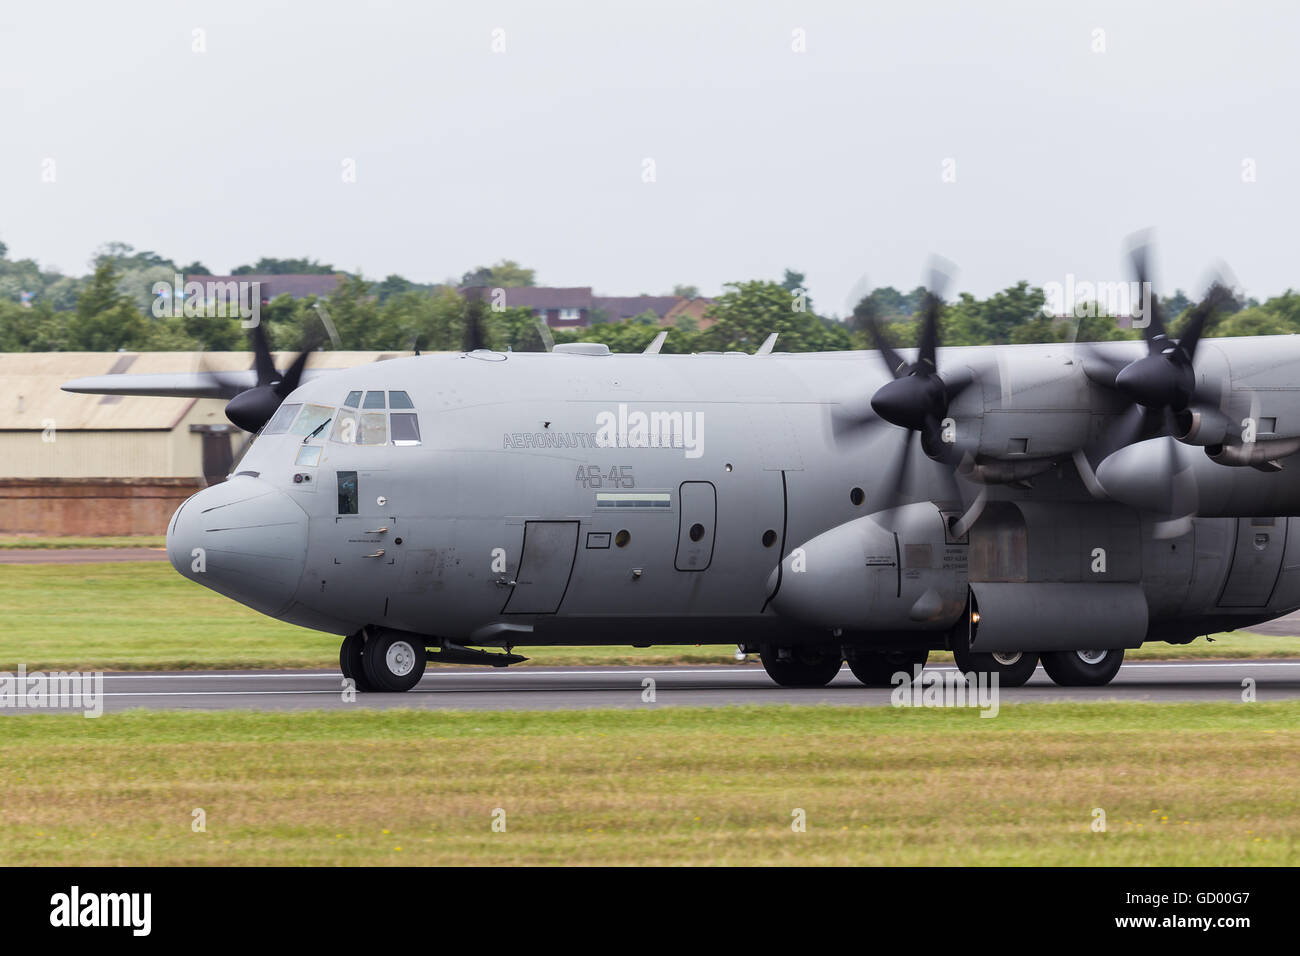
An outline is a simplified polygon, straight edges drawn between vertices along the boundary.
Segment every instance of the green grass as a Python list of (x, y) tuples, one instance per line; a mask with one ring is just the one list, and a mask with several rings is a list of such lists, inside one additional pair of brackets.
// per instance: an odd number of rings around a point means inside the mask
[[(0, 669), (14, 669), (21, 661), (29, 668), (119, 669), (219, 669), (329, 667), (337, 666), (338, 638), (273, 620), (181, 577), (165, 562), (124, 562), (97, 564), (0, 566), (0, 617), (5, 621), (7, 638), (0, 649)], [(564, 664), (659, 665), (674, 663), (733, 663), (734, 645), (638, 648), (623, 646), (598, 647), (520, 648), (531, 666), (555, 666)], [(1157, 659), (1279, 657), (1300, 655), (1300, 638), (1231, 633), (1210, 644), (1203, 640), (1184, 646), (1153, 644), (1127, 654), (1130, 659)], [(935, 653), (932, 661), (951, 660), (950, 655)]]
[[(1297, 865), (1300, 861), (1300, 704), (1197, 704), (1091, 703), (1006, 705), (992, 721), (967, 710), (804, 707), (700, 708), (550, 712), (342, 711), (320, 712), (129, 712), (91, 720), (66, 716), (5, 716), (0, 744), (0, 862), (7, 865), (440, 864), (806, 864)], [(1091, 832), (1096, 808), (1106, 811), (1107, 832)], [(806, 833), (790, 829), (795, 809), (806, 812)], [(190, 829), (196, 807), (206, 812), (206, 832)], [(490, 829), (495, 809), (505, 810), (506, 832)]]
[(165, 548), (165, 536), (150, 535), (146, 536), (59, 537), (0, 536), (0, 550), (33, 549), (47, 550), (52, 549), (138, 548)]

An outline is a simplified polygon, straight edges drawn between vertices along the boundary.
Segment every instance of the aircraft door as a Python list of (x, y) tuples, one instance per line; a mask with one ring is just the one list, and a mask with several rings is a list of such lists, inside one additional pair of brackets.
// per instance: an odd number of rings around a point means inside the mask
[(336, 489), (329, 489), (330, 494), (337, 493), (337, 506), (332, 518), (313, 521), (313, 542), (314, 562), (319, 562), (322, 595), (328, 595), (339, 601), (349, 613), (357, 613), (369, 623), (382, 623), (388, 614), (390, 596), (398, 592), (401, 583), (402, 539), (397, 516), (389, 511), (387, 492), (391, 479), (387, 470), (339, 471), (335, 473)]
[(674, 567), (680, 571), (702, 571), (708, 568), (712, 560), (717, 512), (716, 489), (710, 481), (688, 481), (680, 484), (679, 495), (680, 510), (679, 519), (679, 533)]
[(522, 553), (516, 580), (502, 613), (515, 613), (552, 614), (557, 612), (567, 589), (576, 554), (579, 528), (578, 521), (527, 521), (525, 525)]
[(1237, 539), (1230, 572), (1219, 601), (1219, 607), (1263, 607), (1267, 605), (1280, 572), (1286, 543), (1287, 519), (1257, 518), (1237, 518)]

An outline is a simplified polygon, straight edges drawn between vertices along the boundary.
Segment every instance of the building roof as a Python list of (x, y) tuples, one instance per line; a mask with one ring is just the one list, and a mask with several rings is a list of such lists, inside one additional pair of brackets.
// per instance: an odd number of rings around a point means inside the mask
[[(112, 374), (188, 373), (202, 370), (225, 371), (250, 369), (253, 355), (245, 352), (170, 352), (134, 353), (43, 352), (39, 353), (0, 353), (0, 430), (44, 430), (52, 422), (56, 430), (141, 430), (175, 428), (197, 399), (187, 398), (88, 395), (61, 391), (61, 385), (75, 378)], [(395, 353), (323, 351), (312, 356), (308, 368), (345, 368), (391, 357)], [(296, 353), (274, 353), (276, 367), (283, 369), (293, 361)]]
[(186, 275), (184, 281), (201, 283), (260, 282), (261, 301), (268, 302), (280, 295), (287, 294), (293, 298), (303, 298), (308, 296), (327, 297), (336, 291), (340, 282), (347, 277), (341, 273), (328, 274), (254, 274), (232, 275)]

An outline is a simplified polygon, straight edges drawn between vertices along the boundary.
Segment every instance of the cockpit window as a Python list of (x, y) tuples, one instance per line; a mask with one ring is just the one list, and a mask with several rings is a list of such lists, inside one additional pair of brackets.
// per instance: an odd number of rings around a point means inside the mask
[(394, 445), (420, 445), (420, 434), (417, 414), (411, 413), (399, 413), (393, 412), (391, 416), (391, 431)]
[(264, 428), (261, 434), (266, 435), (271, 435), (283, 433), (288, 429), (290, 423), (302, 407), (301, 402), (291, 404), (282, 404)]
[(357, 413), (352, 411), (340, 410), (335, 420), (332, 432), (330, 437), (332, 441), (347, 444), (355, 444), (357, 437)]
[(364, 401), (363, 408), (368, 409), (381, 409), (385, 408), (385, 397), (383, 391), (370, 391), (366, 393)]
[(368, 412), (360, 415), (360, 427), (357, 439), (357, 444), (368, 445), (381, 445), (387, 443), (387, 415), (382, 412)]
[(312, 404), (306, 404), (290, 430), (291, 434), (298, 436), (305, 436), (317, 431), (326, 422), (333, 416), (335, 411), (332, 407)]
[(388, 394), (390, 409), (413, 409), (414, 407), (408, 395), (405, 391), (390, 391)]
[(359, 389), (355, 391), (350, 391), (344, 403), (344, 407), (357, 408), (361, 400), (362, 393)]

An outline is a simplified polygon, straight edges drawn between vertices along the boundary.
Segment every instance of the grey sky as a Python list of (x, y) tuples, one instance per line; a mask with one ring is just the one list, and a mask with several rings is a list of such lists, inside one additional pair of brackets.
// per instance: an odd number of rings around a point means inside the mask
[[(97, 245), (115, 239), (222, 270), (263, 256), (312, 256), (377, 278), (391, 272), (430, 282), (506, 256), (536, 268), (544, 285), (592, 285), (603, 294), (659, 293), (685, 282), (715, 294), (726, 280), (779, 276), (786, 265), (804, 270), (817, 308), (840, 314), (864, 272), (873, 284), (916, 285), (931, 251), (959, 264), (958, 287), (983, 295), (1016, 281), (1119, 280), (1124, 234), (1155, 225), (1159, 291), (1198, 286), (1213, 259), (1226, 258), (1249, 293), (1263, 297), (1300, 284), (1296, 267), (1300, 9), (1288, 3), (676, 3), (66, 3), (11, 0), (0, 11), (0, 237), (15, 255), (80, 273)], [(41, 183), (42, 160), (54, 158), (57, 182)], [(794, 29), (806, 30), (807, 53), (791, 52)], [(941, 182), (942, 161), (956, 160), (956, 183)], [(194, 29), (206, 30), (207, 53), (192, 53)], [(356, 183), (342, 182), (343, 159), (356, 160)], [(1256, 162), (1257, 182), (1242, 182), (1242, 160)], [(504, 29), (505, 53), (492, 53), (493, 29)], [(642, 182), (644, 159), (654, 159), (656, 182)], [(1105, 53), (1091, 52), (1096, 28), (1105, 30)]]

